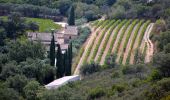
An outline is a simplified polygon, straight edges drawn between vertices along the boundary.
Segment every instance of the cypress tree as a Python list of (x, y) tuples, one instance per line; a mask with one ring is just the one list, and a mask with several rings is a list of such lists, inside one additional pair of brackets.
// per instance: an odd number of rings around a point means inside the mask
[(75, 16), (74, 7), (72, 5), (69, 10), (68, 23), (70, 25), (75, 25)]
[(55, 41), (54, 34), (52, 34), (52, 37), (50, 47), (50, 55), (49, 53), (50, 61), (50, 65), (53, 66), (55, 65)]
[(63, 62), (64, 60), (64, 74), (67, 75), (68, 69), (68, 51), (66, 49), (66, 53), (65, 51)]
[(68, 58), (67, 56), (68, 61), (68, 65), (66, 70), (66, 74), (67, 76), (71, 75), (72, 61), (72, 44), (71, 42), (68, 48)]
[(56, 55), (57, 62), (56, 64), (57, 70), (57, 77), (59, 78), (63, 77), (64, 73), (63, 59), (63, 57), (60, 46), (61, 45), (57, 44), (57, 49), (58, 47)]

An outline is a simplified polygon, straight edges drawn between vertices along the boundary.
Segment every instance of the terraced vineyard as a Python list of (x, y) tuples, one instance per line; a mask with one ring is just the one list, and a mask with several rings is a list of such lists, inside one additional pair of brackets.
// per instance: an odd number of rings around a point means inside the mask
[(100, 21), (98, 20), (91, 24), (92, 33), (91, 34), (85, 43), (82, 47), (78, 56), (77, 62), (75, 63), (76, 69), (74, 73), (75, 74), (79, 74), (79, 70), (82, 65), (88, 63), (95, 62), (101, 64), (99, 65), (104, 65), (105, 61), (105, 58), (110, 55), (113, 54), (117, 55), (117, 57), (116, 62), (120, 64), (133, 64), (134, 62), (135, 51), (139, 48), (141, 52), (145, 57), (145, 62), (151, 61), (150, 60), (153, 53), (152, 51), (153, 47), (153, 46), (149, 38), (149, 35), (151, 31), (154, 24), (149, 20), (129, 19), (127, 19), (122, 20), (110, 20)]

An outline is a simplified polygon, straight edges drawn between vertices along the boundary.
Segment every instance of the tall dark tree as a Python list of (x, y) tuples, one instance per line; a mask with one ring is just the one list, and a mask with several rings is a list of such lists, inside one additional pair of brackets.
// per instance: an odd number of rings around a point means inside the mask
[(68, 55), (67, 53), (68, 57), (67, 58), (68, 62), (67, 60), (68, 64), (66, 68), (66, 74), (64, 75), (68, 76), (71, 75), (72, 61), (72, 44), (71, 42), (68, 48)]
[(75, 25), (75, 16), (74, 7), (72, 5), (69, 10), (68, 23), (70, 25)]
[(66, 50), (64, 54), (63, 59), (64, 70), (64, 74), (67, 75), (68, 69), (68, 51)]
[(60, 44), (57, 44), (57, 50), (56, 57), (57, 61), (56, 65), (57, 69), (57, 78), (61, 78), (64, 74), (64, 70), (63, 61), (62, 52), (60, 46)]
[(50, 55), (49, 53), (50, 61), (50, 65), (53, 66), (55, 65), (55, 43), (54, 34), (52, 34), (52, 37), (50, 47)]

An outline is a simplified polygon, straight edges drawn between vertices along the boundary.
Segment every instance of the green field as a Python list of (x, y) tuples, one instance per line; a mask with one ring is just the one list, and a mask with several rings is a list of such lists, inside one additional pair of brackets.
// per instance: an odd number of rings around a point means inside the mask
[(36, 22), (39, 26), (39, 32), (48, 32), (52, 29), (60, 29), (61, 27), (61, 26), (54, 23), (55, 22), (49, 19), (45, 19), (35, 18), (26, 18), (27, 21), (30, 22), (28, 21)]
[[(30, 21), (35, 22), (39, 25), (39, 31), (37, 32), (50, 32), (51, 29), (59, 29), (62, 27), (59, 25), (55, 24), (53, 20), (48, 19), (34, 18), (30, 18), (26, 17), (25, 20), (26, 18), (26, 22), (32, 22)], [(1, 18), (6, 19), (7, 17), (8, 16), (4, 16), (0, 17)]]

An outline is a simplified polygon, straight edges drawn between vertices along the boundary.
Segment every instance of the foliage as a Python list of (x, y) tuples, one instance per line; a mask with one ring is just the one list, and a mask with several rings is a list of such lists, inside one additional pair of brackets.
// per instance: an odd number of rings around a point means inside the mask
[(12, 41), (8, 43), (8, 48), (9, 46), (8, 50), (9, 52), (9, 56), (11, 60), (14, 60), (18, 62), (21, 62), (26, 60), (26, 58), (34, 58), (32, 59), (38, 58), (43, 59), (45, 55), (44, 56), (45, 52), (45, 49), (43, 45), (39, 42), (35, 42), (35, 43), (32, 42), (27, 40), (23, 42), (18, 40), (16, 41)]
[(100, 65), (93, 63), (89, 64), (86, 64), (81, 67), (80, 71), (81, 75), (84, 75), (82, 76), (87, 75), (88, 75), (98, 71), (100, 71), (101, 67)]
[(24, 88), (24, 92), (27, 100), (37, 100), (38, 98), (38, 93), (40, 89), (40, 84), (36, 81), (32, 81), (28, 82), (28, 83)]
[(8, 77), (18, 75), (16, 74), (21, 74), (21, 69), (18, 65), (17, 67), (17, 63), (13, 61), (14, 62), (10, 62), (4, 65), (2, 68), (1, 75), (0, 73), (1, 79), (2, 79), (6, 80)]
[(24, 92), (23, 91), (23, 87), (24, 88), (28, 81), (28, 80), (25, 76), (21, 75), (16, 75), (12, 77), (9, 77), (6, 81), (7, 86), (10, 88), (12, 88), (20, 93)]
[(55, 68), (51, 66), (50, 67), (50, 63), (44, 60), (36, 59), (37, 60), (29, 59), (28, 59), (24, 62), (23, 62), (20, 64), (22, 69), (22, 73), (28, 78), (30, 79), (35, 78), (38, 82), (42, 84), (46, 84), (54, 80), (55, 72)]
[(148, 100), (159, 100), (164, 97), (168, 95), (170, 90), (169, 86), (170, 88), (169, 84), (170, 86), (170, 82), (169, 78), (164, 78), (166, 79), (163, 79), (159, 81), (149, 89), (147, 89), (149, 90), (145, 92), (146, 98)]
[(95, 89), (90, 90), (88, 95), (87, 100), (93, 100), (101, 97), (105, 95), (105, 91), (101, 88), (93, 88)]
[(110, 68), (112, 68), (116, 66), (116, 55), (111, 55), (106, 57), (104, 66), (106, 66), (106, 68), (112, 67)]
[(162, 53), (157, 53), (153, 58), (153, 62), (155, 65), (156, 67), (157, 65), (158, 70), (160, 70), (162, 76), (165, 77), (169, 77), (170, 75), (170, 66), (169, 68), (170, 62), (170, 53), (164, 54), (166, 53), (160, 52)]
[(0, 98), (2, 100), (19, 100), (20, 96), (19, 98), (19, 93), (14, 90), (15, 89), (9, 88), (0, 88), (0, 95), (1, 93)]

